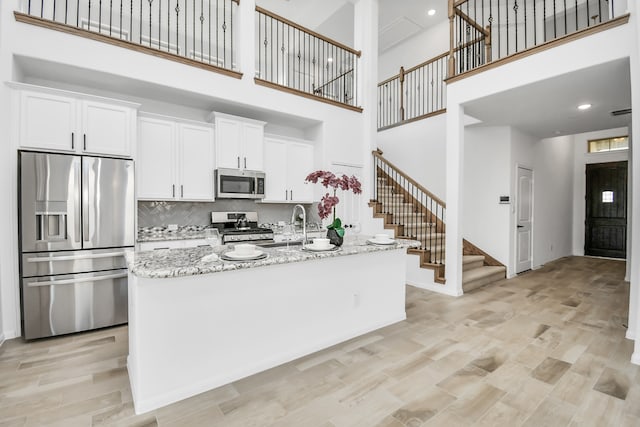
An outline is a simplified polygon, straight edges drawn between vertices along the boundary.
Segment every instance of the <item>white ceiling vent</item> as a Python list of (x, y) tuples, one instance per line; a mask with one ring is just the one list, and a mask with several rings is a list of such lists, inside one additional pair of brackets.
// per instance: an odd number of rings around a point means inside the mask
[(403, 16), (396, 19), (379, 31), (379, 48), (380, 52), (383, 52), (404, 40), (421, 31), (422, 27), (406, 17)]

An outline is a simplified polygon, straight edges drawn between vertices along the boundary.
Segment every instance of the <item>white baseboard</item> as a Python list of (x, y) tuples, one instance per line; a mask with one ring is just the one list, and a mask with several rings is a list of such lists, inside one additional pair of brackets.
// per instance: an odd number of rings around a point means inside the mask
[(635, 340), (635, 335), (636, 337), (635, 330), (629, 329), (628, 329), (625, 335), (625, 337), (626, 339)]
[(1, 347), (5, 340), (5, 336), (4, 333), (0, 333), (0, 347)]
[(634, 352), (631, 358), (631, 363), (638, 365), (640, 365), (640, 352)]

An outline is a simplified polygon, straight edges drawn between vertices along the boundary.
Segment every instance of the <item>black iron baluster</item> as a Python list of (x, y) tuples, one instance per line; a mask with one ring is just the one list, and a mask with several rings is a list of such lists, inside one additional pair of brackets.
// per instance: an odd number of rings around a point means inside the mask
[(119, 38), (122, 39), (123, 21), (122, 22), (123, 16), (123, 0), (120, 0), (119, 20)]
[(543, 0), (543, 18), (542, 16), (543, 24), (543, 38), (544, 36), (543, 42), (546, 42), (547, 40), (547, 31), (546, 26), (547, 28), (546, 21), (546, 1), (548, 0)]
[(54, 20), (55, 22), (56, 12), (56, 0), (53, 0), (53, 16), (52, 20)]
[(176, 0), (176, 6), (174, 10), (175, 10), (176, 14), (176, 54), (179, 54), (179, 25), (180, 21), (179, 16), (180, 9), (179, 4), (179, 0)]
[(579, 24), (578, 9), (578, 0), (575, 0), (575, 21), (575, 31), (578, 31), (578, 26), (579, 28), (578, 22)]
[(162, 24), (161, 26), (162, 18), (162, 0), (158, 0), (158, 50), (162, 50), (161, 45), (161, 34)]
[(509, 38), (510, 40), (509, 31), (509, 15), (508, 0), (505, 2), (506, 26), (506, 56), (509, 56), (510, 49), (509, 48)]
[[(533, 28), (534, 36), (533, 45), (536, 46), (537, 44), (537, 26), (536, 7), (536, 0), (533, 0)], [(543, 22), (543, 27), (544, 25), (544, 20)]]
[(148, 41), (150, 49), (152, 46), (152, 5), (154, 0), (148, 0), (149, 6), (149, 41)]
[(113, 4), (113, 0), (110, 0), (109, 11), (109, 36), (112, 36), (112, 12), (113, 14), (112, 8)]
[[(208, 22), (207, 28), (208, 38), (208, 62), (210, 65), (212, 61), (211, 52), (211, 29), (212, 25), (211, 14), (211, 0), (209, 0), (208, 3), (208, 18), (207, 22)], [(259, 24), (258, 27), (259, 29)], [(259, 48), (258, 51), (260, 50)]]
[(602, 21), (602, 15), (601, 0), (598, 0), (598, 9), (599, 23), (603, 22)]
[(231, 4), (230, 11), (230, 49), (231, 67), (233, 70), (234, 56), (233, 43), (234, 39), (233, 34), (233, 16), (232, 12), (233, 8), (233, 4)]
[(204, 13), (204, 5), (203, 0), (201, 0), (201, 2), (200, 7), (201, 5), (200, 14), (200, 37), (200, 44), (201, 50), (200, 48), (201, 59), (199, 60), (203, 61), (204, 57), (204, 20), (205, 22)]
[(556, 4), (556, 0), (553, 0), (553, 14), (554, 32), (554, 39), (557, 38), (557, 21)]
[(102, 0), (99, 0), (99, 14), (98, 29), (98, 33), (101, 33), (102, 31), (102, 25), (101, 21), (102, 13)]
[(519, 7), (517, 1), (518, 0), (514, 0), (514, 4), (513, 8), (514, 12), (514, 19), (515, 25), (514, 23), (515, 31), (515, 51), (517, 54), (518, 50), (518, 11)]
[[(527, 44), (528, 46), (527, 40), (528, 36), (527, 31), (527, 5), (526, 0), (523, 0), (524, 14), (524, 45), (525, 51), (527, 48)], [(534, 2), (535, 4), (535, 0), (534, 0)]]
[(188, 0), (184, 0), (184, 50), (180, 56), (187, 57), (189, 53), (188, 42)]
[(89, 0), (88, 3), (88, 13), (87, 24), (87, 28), (90, 32), (91, 28), (91, 0)]
[(586, 3), (586, 15), (587, 27), (591, 26), (590, 25), (590, 13), (589, 4), (589, 0), (587, 0)]

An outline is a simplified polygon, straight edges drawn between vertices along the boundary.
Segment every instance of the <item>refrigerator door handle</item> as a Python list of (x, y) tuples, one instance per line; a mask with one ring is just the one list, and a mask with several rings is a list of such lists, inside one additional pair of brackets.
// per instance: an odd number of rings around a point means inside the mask
[[(74, 198), (74, 239), (76, 243), (81, 243), (81, 227), (82, 215), (81, 198), (80, 191), (76, 191)], [(77, 161), (74, 165), (74, 176), (76, 183), (76, 189), (80, 190), (81, 186), (81, 162)]]
[(90, 179), (90, 166), (87, 162), (83, 161), (82, 168), (82, 212), (83, 216), (82, 220), (83, 224), (83, 241), (88, 242), (91, 240), (89, 235), (90, 231), (89, 223), (91, 216), (89, 198), (90, 194), (89, 192), (89, 188), (91, 184)]
[(118, 273), (116, 274), (107, 275), (103, 276), (91, 277), (76, 279), (69, 279), (53, 280), (45, 282), (31, 282), (27, 283), (27, 287), (40, 287), (56, 285), (61, 285), (76, 284), (92, 282), (123, 278), (127, 277), (128, 273)]
[(39, 263), (40, 262), (45, 262), (66, 261), (82, 259), (96, 259), (123, 256), (127, 253), (123, 251), (113, 252), (97, 254), (93, 254), (89, 255), (83, 254), (67, 256), (47, 257), (40, 257), (28, 258), (27, 262)]

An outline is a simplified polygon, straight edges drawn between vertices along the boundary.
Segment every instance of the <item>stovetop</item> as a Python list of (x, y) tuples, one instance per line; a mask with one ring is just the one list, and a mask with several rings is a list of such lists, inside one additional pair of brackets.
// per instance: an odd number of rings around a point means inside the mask
[(264, 233), (273, 233), (272, 229), (260, 227), (245, 227), (241, 228), (227, 228), (219, 229), (220, 233), (225, 234), (241, 234)]

